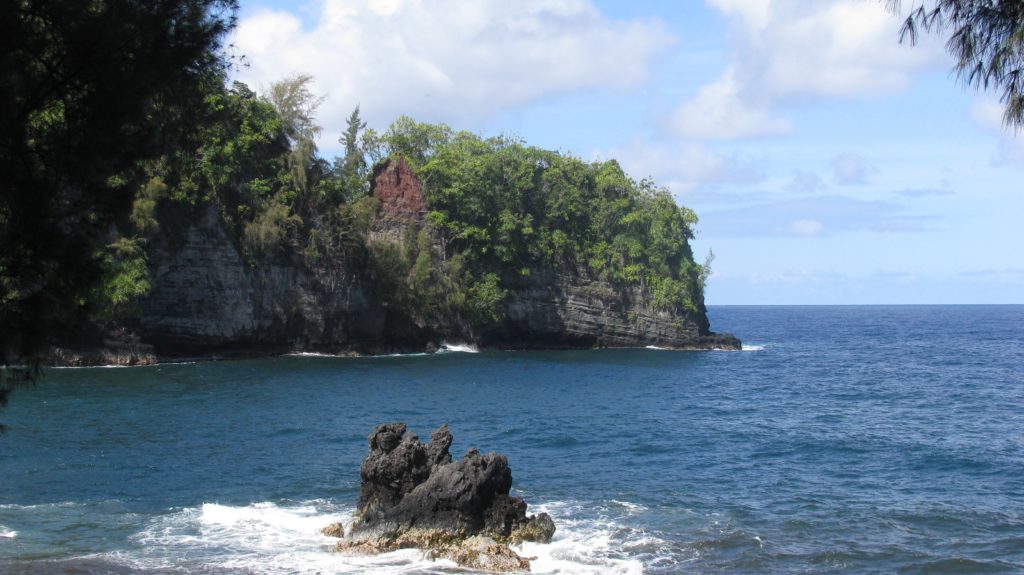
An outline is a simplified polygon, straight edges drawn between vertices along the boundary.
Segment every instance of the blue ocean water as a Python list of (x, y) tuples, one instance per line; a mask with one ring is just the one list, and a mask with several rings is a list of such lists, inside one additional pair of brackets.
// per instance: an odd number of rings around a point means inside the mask
[(741, 336), (745, 352), (676, 352), (648, 349), (587, 351), (446, 353), (424, 356), (357, 358), (294, 357), (115, 369), (50, 370), (41, 385), (17, 392), (0, 418), (10, 429), (0, 440), (0, 573), (233, 573), (461, 573), (450, 563), (426, 561), (417, 550), (369, 558), (336, 555), (318, 528), (352, 516), (368, 434), (377, 422), (404, 421), (423, 438), (440, 423), (450, 423), (456, 457), (472, 446), (509, 455), (515, 490), (537, 510), (551, 512), (560, 530), (549, 546), (527, 544), (522, 554), (536, 556), (535, 573), (1024, 573), (1024, 306), (736, 307), (712, 307), (712, 327)]

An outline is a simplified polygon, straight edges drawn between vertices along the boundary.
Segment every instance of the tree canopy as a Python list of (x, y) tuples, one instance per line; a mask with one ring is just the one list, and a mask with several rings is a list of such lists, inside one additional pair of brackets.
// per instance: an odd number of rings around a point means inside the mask
[[(969, 86), (982, 89), (996, 89), (1001, 91), (1000, 98), (1005, 107), (1004, 124), (1018, 130), (1024, 126), (1024, 3), (1019, 0), (936, 0), (919, 2), (915, 1), (901, 28), (900, 40), (916, 43), (922, 32), (948, 32), (947, 50), (956, 60), (955, 67), (959, 80)], [(899, 13), (904, 3), (899, 0), (886, 0), (890, 9)]]
[[(51, 336), (72, 331), (86, 314), (90, 292), (100, 283), (111, 252), (96, 252), (111, 224), (131, 213), (142, 159), (154, 158), (172, 148), (188, 146), (209, 88), (222, 85), (229, 59), (222, 50), (221, 41), (234, 22), (237, 0), (17, 0), (0, 3), (0, 168), (0, 348), (7, 356), (2, 360), (29, 363), (49, 346)], [(0, 404), (5, 400), (14, 380), (7, 369), (0, 378)], [(123, 244), (113, 249), (120, 257), (134, 250)]]
[(444, 125), (425, 124), (401, 117), (379, 138), (385, 154), (401, 155), (409, 160), (423, 184), (423, 194), (430, 210), (426, 218), (443, 237), (447, 251), (470, 277), (466, 295), (473, 296), (472, 286), (494, 285), (488, 296), (514, 286), (536, 270), (552, 269), (570, 273), (582, 273), (619, 285), (636, 285), (650, 295), (653, 306), (679, 313), (698, 312), (703, 300), (703, 267), (695, 263), (689, 244), (697, 218), (693, 211), (677, 205), (669, 191), (650, 180), (635, 181), (627, 176), (615, 160), (586, 162), (574, 156), (529, 146), (515, 137), (502, 136), (485, 138), (468, 132), (457, 132)]

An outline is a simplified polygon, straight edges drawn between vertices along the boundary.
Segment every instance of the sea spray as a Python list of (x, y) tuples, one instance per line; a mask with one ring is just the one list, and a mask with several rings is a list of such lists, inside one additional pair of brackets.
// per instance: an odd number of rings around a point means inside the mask
[(443, 342), (438, 351), (444, 353), (478, 353), (479, 351), (476, 345), (463, 343), (455, 343)]
[[(319, 529), (335, 521), (350, 526), (355, 508), (335, 505), (322, 499), (294, 504), (277, 504), (266, 502), (237, 506), (209, 503), (156, 517), (131, 539), (136, 545), (133, 550), (106, 555), (105, 560), (146, 569), (182, 567), (182, 559), (187, 557), (215, 570), (263, 575), (282, 575), (288, 573), (343, 575), (362, 573), (389, 575), (400, 573), (436, 573), (438, 569), (455, 568), (450, 561), (429, 561), (419, 550), (404, 550), (373, 556), (336, 553), (331, 550), (336, 539), (320, 534)], [(574, 514), (583, 513), (590, 506), (580, 503), (555, 502), (536, 506), (540, 510), (556, 513), (559, 529), (551, 544), (525, 543), (516, 549), (536, 559), (531, 571), (538, 574), (593, 575), (608, 573), (627, 575), (643, 573), (640, 560), (628, 558), (628, 547), (644, 543), (644, 535), (627, 524), (607, 518), (586, 518)]]

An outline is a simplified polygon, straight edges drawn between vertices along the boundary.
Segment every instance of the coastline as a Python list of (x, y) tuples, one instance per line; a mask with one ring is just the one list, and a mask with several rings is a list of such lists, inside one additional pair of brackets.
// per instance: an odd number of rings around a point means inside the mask
[(145, 343), (136, 335), (125, 338), (107, 338), (103, 346), (60, 346), (52, 348), (44, 363), (47, 368), (67, 368), (138, 367), (142, 366), (265, 358), (283, 356), (353, 358), (398, 356), (420, 356), (449, 353), (488, 351), (549, 351), (635, 349), (653, 349), (661, 351), (691, 352), (710, 351), (739, 351), (743, 350), (741, 340), (730, 334), (710, 333), (696, 341), (679, 344), (659, 342), (644, 345), (628, 346), (602, 345), (581, 345), (568, 342), (535, 342), (527, 341), (478, 344), (428, 343), (423, 346), (366, 346), (335, 349), (284, 348), (280, 346), (264, 346), (212, 347), (205, 353), (191, 348), (178, 353), (172, 349), (158, 353), (153, 345)]

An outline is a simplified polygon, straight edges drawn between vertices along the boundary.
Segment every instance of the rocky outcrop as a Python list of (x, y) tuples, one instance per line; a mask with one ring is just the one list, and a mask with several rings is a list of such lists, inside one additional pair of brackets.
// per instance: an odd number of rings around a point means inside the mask
[(650, 296), (639, 287), (622, 288), (590, 278), (584, 270), (574, 274), (558, 273), (551, 270), (539, 270), (517, 288), (510, 290), (505, 306), (504, 321), (485, 335), (492, 345), (509, 348), (541, 347), (545, 348), (632, 347), (654, 346), (675, 349), (740, 349), (740, 342), (733, 335), (711, 333), (702, 302), (699, 310), (683, 315), (655, 309), (650, 302)]
[(506, 457), (495, 453), (482, 454), (473, 448), (460, 460), (453, 461), (449, 452), (452, 437), (446, 425), (433, 432), (430, 442), (424, 445), (400, 423), (378, 425), (369, 438), (369, 452), (360, 469), (361, 489), (355, 524), (338, 546), (339, 551), (370, 553), (387, 552), (405, 548), (423, 548), (431, 558), (448, 558), (467, 568), (497, 571), (512, 571), (529, 569), (529, 559), (520, 558), (508, 545), (525, 541), (549, 542), (555, 530), (554, 522), (545, 513), (528, 517), (526, 503), (520, 498), (511, 496), (512, 475)]
[(427, 211), (427, 207), (423, 198), (421, 184), (406, 159), (400, 156), (396, 156), (386, 160), (377, 166), (372, 176), (372, 187), (374, 194), (380, 202), (380, 214), (384, 219), (399, 220), (407, 220), (417, 218)]
[(66, 345), (52, 348), (46, 362), (52, 366), (78, 367), (91, 366), (130, 366), (149, 365), (157, 363), (157, 357), (152, 346), (142, 342), (137, 333), (122, 326), (92, 326), (89, 330), (75, 341), (66, 342)]

